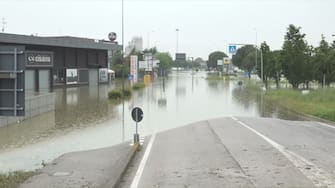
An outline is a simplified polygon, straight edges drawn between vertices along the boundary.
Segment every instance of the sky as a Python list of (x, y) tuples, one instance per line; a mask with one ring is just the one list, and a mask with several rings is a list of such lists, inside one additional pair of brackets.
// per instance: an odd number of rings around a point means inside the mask
[[(188, 57), (208, 59), (208, 55), (214, 51), (227, 51), (227, 45), (231, 43), (250, 44), (260, 43), (266, 41), (272, 50), (281, 49), (288, 25), (293, 24), (302, 28), (301, 31), (306, 34), (306, 40), (310, 45), (317, 46), (323, 33), (329, 43), (335, 39), (332, 35), (335, 34), (335, 10), (335, 0), (124, 0), (124, 40), (126, 45), (135, 36), (142, 36), (144, 48), (155, 46), (162, 52), (168, 52), (172, 55), (176, 53), (178, 43), (178, 52), (186, 53)], [(37, 34), (41, 36), (69, 36), (84, 37), (96, 39), (107, 39), (108, 32), (116, 32), (118, 36), (117, 42), (122, 45), (122, 0), (0, 0), (0, 19), (4, 18), (7, 23), (5, 27), (5, 33), (26, 34)]]

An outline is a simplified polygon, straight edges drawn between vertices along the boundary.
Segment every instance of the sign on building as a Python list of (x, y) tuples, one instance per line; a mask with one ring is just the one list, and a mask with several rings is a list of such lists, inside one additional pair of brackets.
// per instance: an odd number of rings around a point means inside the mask
[(26, 51), (26, 67), (52, 67), (53, 65), (53, 52), (39, 51)]
[(100, 68), (99, 71), (99, 82), (102, 83), (108, 82), (108, 69), (106, 68)]
[(218, 59), (217, 61), (217, 65), (220, 66), (224, 65), (223, 64), (223, 60), (222, 59)]

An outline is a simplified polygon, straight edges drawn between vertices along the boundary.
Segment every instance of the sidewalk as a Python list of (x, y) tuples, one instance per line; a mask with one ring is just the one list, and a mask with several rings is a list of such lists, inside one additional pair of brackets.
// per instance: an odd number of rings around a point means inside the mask
[(113, 187), (117, 184), (135, 152), (135, 147), (129, 146), (129, 143), (123, 143), (112, 147), (94, 150), (69, 153), (61, 156), (40, 170), (40, 174), (30, 178), (19, 187), (22, 188), (58, 188), (69, 187), (73, 188), (92, 187)]

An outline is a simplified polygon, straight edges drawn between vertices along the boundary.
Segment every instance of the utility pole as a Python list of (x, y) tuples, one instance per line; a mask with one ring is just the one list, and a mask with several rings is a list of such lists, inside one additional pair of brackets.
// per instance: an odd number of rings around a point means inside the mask
[(178, 49), (179, 37), (179, 30), (177, 27), (176, 32), (176, 53), (178, 53)]
[(256, 52), (255, 57), (255, 62), (256, 72), (256, 76), (257, 74), (257, 41), (258, 43), (257, 38), (257, 31), (255, 28), (256, 32), (256, 36), (255, 47), (255, 54)]
[(5, 30), (5, 25), (8, 23), (6, 22), (4, 17), (2, 17), (2, 31), (4, 34)]
[[(121, 72), (122, 80), (122, 96), (121, 94), (122, 100), (122, 125), (123, 131), (125, 127), (125, 114), (124, 116), (125, 111), (124, 96), (124, 91), (125, 87), (124, 78), (125, 60), (124, 56), (125, 52), (124, 47), (125, 47), (124, 42), (124, 0), (122, 0), (122, 6), (121, 4), (122, 12), (121, 18), (122, 30), (122, 51), (121, 55), (122, 63), (122, 74)], [(124, 139), (124, 130), (123, 132), (123, 142), (125, 138)]]

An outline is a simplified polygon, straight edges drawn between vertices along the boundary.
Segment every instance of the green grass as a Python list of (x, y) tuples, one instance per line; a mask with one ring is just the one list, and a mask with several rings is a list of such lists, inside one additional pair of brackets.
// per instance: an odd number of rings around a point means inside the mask
[(144, 88), (145, 86), (146, 85), (142, 82), (140, 82), (135, 84), (131, 87), (135, 90), (138, 90)]
[(304, 95), (301, 94), (301, 90), (284, 89), (276, 90), (269, 90), (266, 94), (267, 98), (276, 102), (281, 105), (290, 109), (294, 111), (312, 115), (321, 118), (333, 121), (335, 121), (335, 88), (329, 88), (327, 89), (311, 90), (310, 94)]
[(17, 171), (7, 174), (0, 174), (0, 187), (3, 188), (16, 188), (26, 180), (30, 177), (37, 174), (37, 172), (33, 171), (24, 172), (22, 171)]

